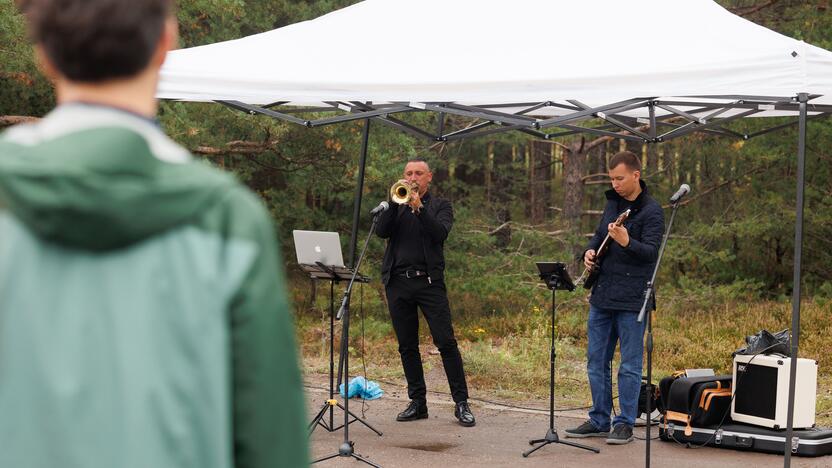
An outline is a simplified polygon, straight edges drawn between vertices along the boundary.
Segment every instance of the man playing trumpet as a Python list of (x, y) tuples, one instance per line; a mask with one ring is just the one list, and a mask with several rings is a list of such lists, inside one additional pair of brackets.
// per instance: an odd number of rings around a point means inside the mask
[[(417, 306), (422, 310), (429, 327), (435, 345), (439, 349), (455, 406), (455, 416), (461, 425), (466, 427), (475, 426), (475, 419), (468, 404), (468, 391), (461, 357), (452, 327), (450, 310), (444, 278), (444, 243), (453, 225), (453, 210), (450, 201), (432, 197), (428, 190), (433, 175), (424, 159), (413, 159), (406, 164), (402, 181), (393, 186), (392, 197), (399, 205), (384, 212), (379, 219), (376, 233), (381, 237), (388, 240), (382, 265), (382, 280), (385, 285), (390, 315), (399, 345), (399, 351), (408, 386), (408, 395), (411, 400), (405, 410), (398, 414), (397, 421), (410, 421), (427, 418), (426, 387), (419, 347)], [(400, 191), (399, 183), (409, 187)]]

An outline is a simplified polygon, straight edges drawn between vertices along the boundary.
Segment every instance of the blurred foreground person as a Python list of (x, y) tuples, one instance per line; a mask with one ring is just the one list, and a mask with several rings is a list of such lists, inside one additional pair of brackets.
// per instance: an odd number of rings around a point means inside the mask
[(172, 0), (18, 0), (43, 69), (54, 83), (59, 106), (38, 123), (15, 127), (0, 135), (0, 453), (0, 466), (14, 468), (215, 467), (295, 467), (307, 465), (305, 413), (294, 335), (272, 220), (256, 196), (228, 175), (193, 161), (189, 153), (164, 135), (155, 120), (157, 75), (168, 51), (177, 42)]

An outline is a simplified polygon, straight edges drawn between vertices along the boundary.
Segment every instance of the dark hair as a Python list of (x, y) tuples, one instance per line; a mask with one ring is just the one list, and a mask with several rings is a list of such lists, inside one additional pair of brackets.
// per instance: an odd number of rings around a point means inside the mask
[(612, 170), (619, 165), (623, 164), (632, 171), (641, 171), (641, 162), (639, 157), (631, 151), (624, 151), (616, 154), (609, 160), (608, 169)]
[(27, 19), (29, 33), (31, 40), (40, 45), (59, 73), (71, 81), (84, 82), (98, 82), (110, 79), (127, 78), (136, 75), (147, 66), (159, 42), (165, 23), (173, 9), (173, 0), (17, 0), (18, 7)]
[(428, 171), (431, 171), (430, 164), (427, 160), (421, 157), (415, 157), (410, 159), (409, 159), (406, 164), (412, 163), (415, 162), (421, 162), (427, 165), (428, 167)]

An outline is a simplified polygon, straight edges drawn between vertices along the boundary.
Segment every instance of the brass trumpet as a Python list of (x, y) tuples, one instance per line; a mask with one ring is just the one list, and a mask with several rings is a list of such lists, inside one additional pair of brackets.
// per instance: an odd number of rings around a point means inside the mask
[(390, 197), (393, 202), (397, 204), (407, 204), (411, 201), (413, 194), (418, 192), (418, 184), (411, 183), (404, 179), (401, 179), (392, 185), (390, 192)]

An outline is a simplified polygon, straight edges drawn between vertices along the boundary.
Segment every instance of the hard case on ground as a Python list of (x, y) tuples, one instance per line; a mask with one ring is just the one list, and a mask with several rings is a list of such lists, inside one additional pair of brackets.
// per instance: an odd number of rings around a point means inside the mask
[[(786, 430), (778, 430), (738, 423), (725, 424), (720, 428), (716, 425), (705, 427), (693, 427), (690, 436), (685, 435), (685, 426), (672, 423), (662, 424), (659, 431), (661, 440), (673, 443), (700, 445), (769, 453), (783, 453), (786, 436)], [(832, 454), (832, 428), (811, 428), (793, 431), (793, 443), (789, 445), (793, 454), (799, 456), (814, 457)]]

